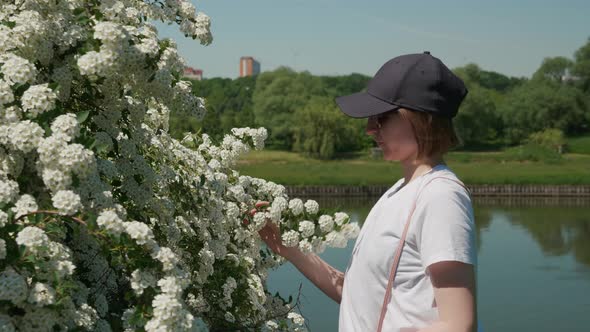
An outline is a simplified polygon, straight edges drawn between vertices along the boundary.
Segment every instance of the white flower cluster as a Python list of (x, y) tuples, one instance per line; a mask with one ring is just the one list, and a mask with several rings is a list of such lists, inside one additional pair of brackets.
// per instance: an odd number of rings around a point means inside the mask
[(82, 206), (80, 198), (77, 194), (70, 190), (59, 190), (52, 198), (53, 205), (57, 208), (60, 213), (66, 215), (72, 215), (76, 213)]
[[(298, 247), (304, 254), (313, 253), (322, 253), (326, 247), (333, 247), (342, 248), (346, 247), (349, 239), (356, 238), (360, 230), (357, 223), (349, 223), (350, 219), (346, 213), (340, 212), (335, 213), (334, 216), (326, 215), (319, 215), (319, 204), (313, 200), (308, 200), (304, 203), (298, 198), (288, 201), (283, 197), (279, 196), (274, 199), (267, 211), (263, 211), (256, 213), (253, 219), (255, 225), (261, 225), (261, 227), (256, 227), (253, 229), (258, 230), (264, 226), (268, 220), (280, 224), (282, 244), (288, 247)], [(263, 187), (268, 184), (262, 184)]]
[[(44, 330), (54, 326), (60, 330), (111, 331), (106, 318), (122, 314), (125, 331), (192, 331), (201, 322), (239, 327), (266, 322), (266, 326), (303, 325), (303, 317), (292, 314), (279, 296), (270, 296), (263, 285), (270, 269), (283, 262), (275, 256), (261, 254), (259, 232), (270, 220), (280, 225), (283, 242), (306, 253), (321, 253), (328, 245), (341, 246), (359, 229), (345, 214), (334, 214), (329, 228), (315, 200), (288, 199), (284, 185), (242, 175), (232, 169), (238, 159), (252, 149), (262, 149), (268, 132), (263, 128), (233, 128), (218, 145), (207, 135), (188, 134), (181, 142), (168, 135), (169, 112), (185, 112), (202, 119), (205, 112), (205, 99), (195, 96), (190, 82), (178, 79), (185, 65), (173, 40), (159, 40), (155, 27), (148, 21), (178, 22), (181, 31), (207, 45), (212, 41), (209, 17), (196, 11), (190, 1), (70, 0), (61, 1), (29, 0), (0, 6), (0, 116), (0, 229), (9, 226), (12, 230), (0, 232), (0, 302), (0, 330)], [(269, 208), (253, 216), (249, 213), (259, 200), (270, 201)], [(15, 310), (23, 313), (19, 319), (8, 315)], [(120, 292), (130, 286), (132, 291), (125, 295)]]
[(29, 113), (33, 118), (40, 114), (52, 110), (55, 106), (55, 102), (57, 95), (49, 88), (47, 83), (44, 84), (34, 85), (28, 88), (23, 94), (21, 99), (22, 107), (24, 111)]

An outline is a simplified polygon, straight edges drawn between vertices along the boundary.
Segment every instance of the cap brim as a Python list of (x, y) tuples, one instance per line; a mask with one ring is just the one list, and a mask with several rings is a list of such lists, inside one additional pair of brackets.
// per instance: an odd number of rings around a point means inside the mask
[(393, 105), (374, 97), (366, 92), (361, 92), (344, 96), (336, 97), (335, 101), (343, 113), (351, 117), (358, 118), (364, 118), (390, 111), (397, 109), (400, 106)]

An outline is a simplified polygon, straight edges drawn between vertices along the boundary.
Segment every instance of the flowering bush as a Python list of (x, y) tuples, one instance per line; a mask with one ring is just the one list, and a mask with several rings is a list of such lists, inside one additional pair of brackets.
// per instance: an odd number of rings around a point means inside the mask
[[(156, 30), (147, 20), (177, 23), (182, 32), (206, 45), (211, 42), (210, 19), (185, 0), (5, 0), (0, 10), (0, 331), (45, 331), (63, 330), (192, 331), (208, 326), (211, 330), (303, 330), (304, 321), (290, 302), (265, 290), (265, 281), (269, 270), (285, 262), (262, 245), (258, 232), (269, 221), (279, 224), (285, 246), (298, 246), (304, 253), (320, 253), (328, 246), (342, 247), (359, 232), (346, 214), (322, 215), (315, 200), (288, 199), (283, 186), (260, 179), (244, 176), (233, 169), (237, 159), (251, 149), (263, 149), (266, 129), (235, 128), (217, 145), (206, 135), (187, 134), (181, 142), (168, 135), (168, 113), (185, 111), (201, 119), (205, 111), (205, 100), (193, 95), (190, 82), (179, 78), (184, 65), (173, 40), (158, 40)], [(249, 211), (261, 200), (271, 202), (269, 207), (251, 216)]]

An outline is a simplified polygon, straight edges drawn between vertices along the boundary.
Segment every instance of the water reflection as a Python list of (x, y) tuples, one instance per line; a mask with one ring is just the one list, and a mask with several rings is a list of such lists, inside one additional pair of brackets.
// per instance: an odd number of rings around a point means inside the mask
[[(478, 257), (478, 312), (485, 331), (587, 331), (590, 324), (590, 271), (590, 198), (538, 198), (474, 197), (474, 208), (477, 231)], [(287, 264), (271, 274), (267, 284), (272, 291), (280, 291), (283, 295), (294, 294), (303, 284), (301, 309), (308, 322), (311, 331), (337, 331), (337, 324), (339, 307), (299, 273), (291, 264)], [(362, 224), (369, 211), (378, 198), (324, 198), (315, 198), (323, 208), (333, 211), (347, 211), (353, 220)], [(351, 241), (346, 249), (328, 249), (321, 257), (340, 270), (344, 270), (355, 242)]]
[[(572, 252), (578, 262), (590, 266), (590, 197), (491, 197), (474, 197), (473, 200), (479, 248), (481, 248), (481, 231), (489, 227), (494, 213), (504, 213), (511, 224), (521, 227), (528, 231), (540, 246), (546, 255), (563, 255)], [(361, 224), (378, 198), (370, 197), (321, 197), (315, 198), (321, 206), (329, 211), (350, 211), (354, 219)]]

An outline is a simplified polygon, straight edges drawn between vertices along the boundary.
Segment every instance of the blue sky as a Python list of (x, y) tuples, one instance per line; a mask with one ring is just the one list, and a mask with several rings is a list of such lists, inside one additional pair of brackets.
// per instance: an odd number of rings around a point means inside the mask
[(261, 71), (272, 70), (281, 65), (288, 66), (298, 71), (307, 70), (316, 75), (341, 75), (356, 72), (372, 76), (386, 60), (401, 54), (428, 51), (452, 68), (472, 62), (483, 68), (514, 76), (530, 76), (538, 67), (546, 56), (563, 56), (573, 58), (574, 51), (584, 44), (590, 36), (590, 1), (497, 0), (493, 1), (459, 0), (429, 1), (415, 0), (411, 1), (377, 0), (354, 1), (348, 0), (192, 0), (196, 7), (211, 17), (214, 42), (207, 47), (179, 33), (176, 25), (156, 24), (161, 37), (170, 37), (177, 41), (180, 54), (186, 59), (188, 65), (202, 69), (204, 77), (237, 77), (240, 56), (252, 56), (261, 62)]

